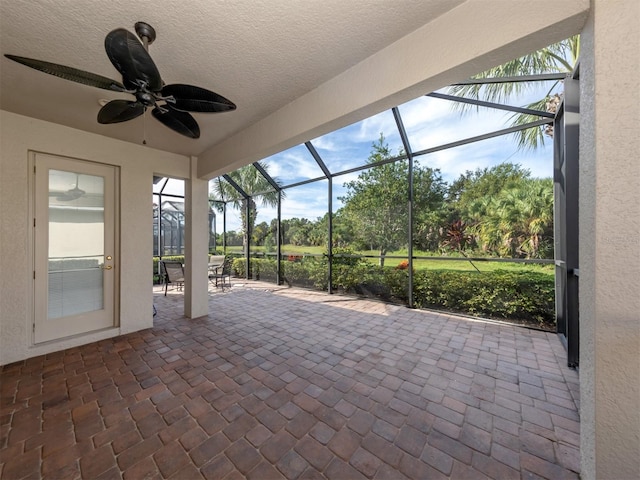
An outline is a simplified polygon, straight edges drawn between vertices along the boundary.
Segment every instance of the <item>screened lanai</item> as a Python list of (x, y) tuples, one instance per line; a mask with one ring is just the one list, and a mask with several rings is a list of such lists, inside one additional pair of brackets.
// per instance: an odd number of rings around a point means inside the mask
[[(565, 92), (571, 99), (574, 74), (553, 73), (520, 77), (487, 78), (463, 82), (420, 97), (369, 118), (298, 145), (210, 181), (211, 215), (222, 217), (211, 231), (210, 250), (234, 256), (234, 272), (238, 277), (340, 293), (357, 294), (414, 307), (445, 310), (504, 321), (561, 333), (566, 340), (569, 315), (573, 320), (569, 365), (577, 365), (577, 309), (571, 307), (577, 300), (577, 272), (566, 266), (567, 221), (576, 222), (577, 212), (566, 208), (577, 201), (577, 190), (565, 194), (565, 149), (577, 144), (577, 132), (564, 132)], [(534, 194), (544, 198), (545, 231), (536, 237), (539, 244), (536, 251), (487, 249), (470, 238), (482, 228), (483, 219), (479, 218), (476, 225), (467, 225), (446, 205), (455, 199), (456, 183), (513, 168), (509, 175), (522, 176), (545, 187)], [(479, 88), (507, 83), (522, 91), (511, 104), (488, 102), (453, 94), (454, 88), (475, 85)], [(516, 134), (539, 133), (543, 142), (534, 152), (518, 148)], [(353, 205), (358, 196), (379, 196), (365, 201), (366, 214), (353, 225)], [(555, 100), (539, 109), (520, 107), (541, 97)], [(516, 126), (507, 126), (509, 115), (524, 114), (529, 117)], [(382, 231), (386, 239), (358, 235), (370, 229)], [(373, 181), (379, 188), (362, 193)], [(471, 107), (471, 113), (461, 113), (461, 106)], [(577, 182), (577, 172), (572, 172), (571, 182)]]
[[(633, 87), (639, 68), (637, 51), (640, 4), (630, 0), (391, 2), (311, 2), (293, 10), (289, 2), (190, 2), (181, 4), (132, 2), (138, 18), (108, 2), (10, 2), (2, 2), (2, 52), (54, 62), (119, 80), (104, 54), (103, 36), (113, 28), (132, 28), (134, 21), (151, 21), (159, 33), (151, 53), (167, 83), (184, 82), (212, 89), (237, 103), (235, 114), (196, 117), (203, 136), (198, 140), (177, 137), (151, 118), (103, 127), (95, 122), (100, 99), (125, 97), (45, 74), (2, 58), (0, 113), (0, 195), (4, 208), (0, 231), (3, 271), (13, 272), (0, 287), (0, 363), (2, 367), (2, 477), (113, 477), (268, 478), (270, 464), (287, 478), (416, 478), (640, 478), (638, 384), (637, 370), (640, 341), (637, 238), (640, 202), (638, 183), (638, 89)], [(450, 321), (455, 315), (340, 295), (339, 276), (331, 275), (333, 292), (297, 289), (235, 277), (232, 289), (215, 290), (206, 277), (209, 180), (310, 140), (327, 166), (329, 161), (317, 138), (397, 105), (414, 154), (424, 148), (413, 143), (405, 102), (578, 32), (582, 37), (579, 111), (566, 94), (561, 109), (570, 132), (580, 117), (579, 226), (567, 219), (566, 246), (554, 244), (555, 271), (565, 270), (567, 292), (580, 281), (580, 401), (562, 379), (576, 385), (578, 371), (558, 367), (567, 357), (555, 334), (467, 319)], [(120, 214), (113, 232), (120, 244), (104, 277), (113, 288), (111, 327), (44, 342), (33, 338), (41, 318), (35, 308), (48, 302), (47, 293), (33, 287), (49, 274), (32, 243), (47, 216), (33, 214), (33, 200), (47, 197), (46, 189), (32, 183), (40, 153), (114, 167)], [(167, 296), (167, 305), (153, 318), (150, 284), (153, 224), (151, 187), (153, 175), (185, 179), (185, 289)], [(308, 261), (304, 253), (324, 255), (325, 248), (296, 252), (287, 244), (295, 186), (283, 189), (280, 220), (283, 280)], [(344, 181), (336, 177), (317, 188), (333, 205), (333, 255), (344, 255), (336, 241), (353, 233), (338, 222)], [(556, 200), (576, 198), (575, 165), (567, 156), (552, 166)], [(426, 290), (420, 285), (422, 259), (413, 259), (413, 305)], [(227, 202), (227, 234), (240, 231), (241, 212)], [(354, 255), (379, 255), (379, 245), (346, 243)], [(262, 242), (255, 227), (250, 254), (278, 251)], [(222, 246), (246, 265), (242, 241)], [(258, 202), (259, 225), (279, 217)], [(383, 269), (399, 276), (402, 260), (386, 258)], [(377, 258), (358, 258), (358, 269), (379, 268)], [(308, 207), (297, 218), (316, 222), (320, 213)], [(376, 128), (360, 158), (367, 159), (380, 130)], [(408, 245), (385, 252), (408, 260)], [(415, 171), (439, 165), (413, 158)], [(565, 309), (555, 294), (558, 329)], [(357, 303), (365, 306), (361, 315), (340, 306)], [(422, 219), (414, 218), (413, 231), (420, 240)], [(479, 268), (513, 262), (473, 262)], [(580, 245), (570, 244), (569, 234), (579, 234)], [(215, 213), (219, 238), (223, 213)], [(453, 260), (434, 260), (439, 265), (455, 265)], [(571, 150), (558, 140), (558, 153)], [(454, 141), (438, 131), (442, 144)], [(425, 256), (414, 242), (414, 256)], [(431, 269), (430, 278), (447, 276)], [(555, 291), (564, 289), (556, 274)], [(363, 169), (346, 180), (356, 182)], [(271, 178), (283, 178), (269, 167)]]

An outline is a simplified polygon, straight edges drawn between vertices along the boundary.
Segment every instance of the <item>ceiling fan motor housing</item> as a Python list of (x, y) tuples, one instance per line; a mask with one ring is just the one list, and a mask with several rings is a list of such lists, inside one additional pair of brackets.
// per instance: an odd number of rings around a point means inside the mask
[(139, 102), (148, 107), (151, 106), (155, 106), (156, 100), (153, 94), (149, 92), (146, 88), (142, 88), (135, 93), (136, 97)]

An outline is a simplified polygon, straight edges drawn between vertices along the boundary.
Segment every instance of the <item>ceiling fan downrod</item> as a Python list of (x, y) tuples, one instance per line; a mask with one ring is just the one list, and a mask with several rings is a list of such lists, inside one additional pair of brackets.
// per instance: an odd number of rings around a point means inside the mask
[(135, 29), (136, 33), (142, 41), (144, 48), (148, 51), (148, 46), (154, 42), (156, 38), (156, 34), (155, 30), (152, 26), (145, 22), (135, 22)]

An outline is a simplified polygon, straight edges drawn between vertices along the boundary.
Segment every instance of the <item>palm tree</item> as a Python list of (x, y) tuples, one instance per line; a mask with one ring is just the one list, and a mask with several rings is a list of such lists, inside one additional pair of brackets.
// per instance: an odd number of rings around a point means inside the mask
[[(576, 65), (579, 55), (580, 47), (579, 36), (577, 35), (537, 51), (488, 70), (471, 78), (478, 79), (530, 75), (548, 73), (570, 73)], [(506, 103), (510, 98), (533, 88), (535, 82), (510, 82), (506, 83), (497, 83), (449, 86), (448, 94), (497, 103)], [(540, 127), (523, 130), (516, 132), (518, 139), (518, 147), (533, 150), (544, 144), (544, 133), (552, 137), (552, 129)], [(524, 106), (529, 109), (554, 112), (562, 97), (562, 93), (558, 91), (560, 81), (556, 81), (550, 88), (544, 98)], [(510, 126), (520, 126), (541, 118), (534, 115), (517, 113), (510, 116), (511, 121)], [(464, 113), (475, 108), (473, 105), (454, 102), (454, 108)]]
[[(233, 204), (233, 208), (240, 209), (243, 238), (243, 244), (245, 249), (249, 241), (248, 232), (253, 231), (258, 213), (256, 199), (260, 199), (263, 206), (275, 207), (278, 203), (278, 193), (254, 165), (248, 165), (228, 174), (229, 176), (250, 198), (243, 197), (229, 182), (220, 177), (214, 180), (211, 199)], [(264, 171), (268, 173), (268, 166), (262, 162), (258, 162)], [(272, 178), (278, 186), (282, 184), (277, 178)], [(284, 197), (284, 191), (280, 194)]]
[(470, 210), (474, 223), (471, 230), (484, 250), (496, 253), (503, 257), (546, 258), (552, 248), (553, 228), (553, 183), (550, 178), (542, 179), (522, 179), (518, 184), (503, 190), (495, 196), (481, 198), (472, 203)]
[(549, 178), (535, 179), (525, 183), (521, 189), (515, 191), (516, 197), (515, 202), (518, 206), (521, 233), (520, 252), (525, 254), (529, 258), (544, 258), (552, 252), (553, 224), (553, 181)]

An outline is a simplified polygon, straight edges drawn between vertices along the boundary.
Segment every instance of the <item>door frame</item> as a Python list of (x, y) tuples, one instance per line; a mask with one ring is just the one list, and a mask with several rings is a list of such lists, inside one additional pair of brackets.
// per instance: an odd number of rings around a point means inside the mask
[[(120, 166), (116, 165), (42, 151), (28, 150), (28, 183), (29, 187), (28, 202), (29, 215), (27, 219), (27, 226), (29, 230), (28, 241), (28, 249), (31, 260), (31, 271), (27, 272), (31, 282), (31, 294), (29, 300), (30, 342), (31, 346), (58, 343), (70, 338), (79, 337), (113, 329), (119, 329), (121, 323), (120, 314), (120, 275), (121, 267), (120, 254), (121, 248), (120, 223), (120, 193), (121, 173)], [(36, 272), (37, 268), (36, 245), (36, 194), (37, 196), (35, 167), (37, 155), (44, 155), (60, 159), (113, 168), (114, 172), (113, 205), (113, 258), (112, 262), (113, 268), (113, 324), (107, 327), (73, 334), (54, 339), (36, 342), (36, 321), (37, 309)]]

